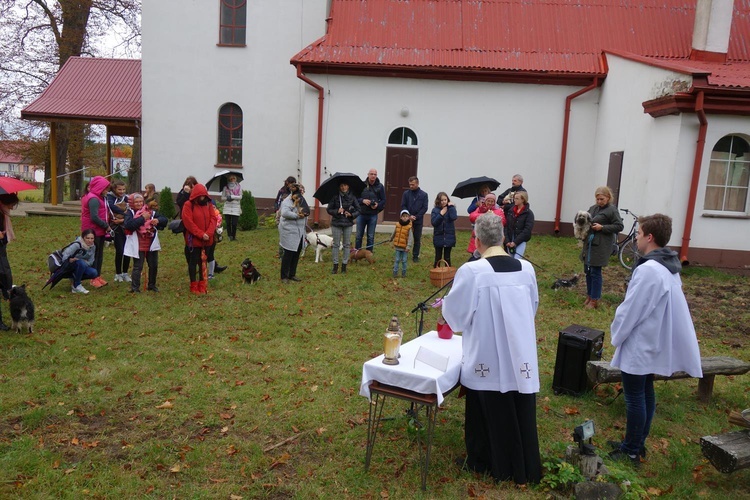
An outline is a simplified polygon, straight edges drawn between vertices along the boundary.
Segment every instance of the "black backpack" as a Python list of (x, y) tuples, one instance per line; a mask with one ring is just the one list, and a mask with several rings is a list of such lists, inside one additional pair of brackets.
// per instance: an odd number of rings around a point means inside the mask
[(74, 241), (74, 242), (61, 249), (55, 251), (51, 253), (48, 257), (48, 265), (50, 272), (54, 272), (62, 266), (63, 262), (63, 254), (66, 249), (73, 245), (78, 245), (80, 251), (83, 247), (79, 241)]

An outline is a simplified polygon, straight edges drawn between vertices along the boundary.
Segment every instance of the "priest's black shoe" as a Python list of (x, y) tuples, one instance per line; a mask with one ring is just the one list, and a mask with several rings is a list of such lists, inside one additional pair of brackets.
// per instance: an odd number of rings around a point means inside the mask
[(216, 265), (214, 269), (215, 273), (221, 273), (225, 270), (226, 270), (228, 266), (222, 266)]

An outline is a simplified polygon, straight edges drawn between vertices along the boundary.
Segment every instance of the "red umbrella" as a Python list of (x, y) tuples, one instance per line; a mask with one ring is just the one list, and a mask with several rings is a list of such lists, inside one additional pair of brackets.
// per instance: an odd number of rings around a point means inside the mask
[(30, 184), (12, 177), (0, 177), (0, 194), (5, 194), (16, 193), (20, 191), (36, 189), (36, 186)]

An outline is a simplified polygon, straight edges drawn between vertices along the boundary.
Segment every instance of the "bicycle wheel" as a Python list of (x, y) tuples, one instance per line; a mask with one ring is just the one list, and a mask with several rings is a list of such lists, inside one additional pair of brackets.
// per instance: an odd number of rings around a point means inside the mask
[(631, 270), (633, 267), (636, 261), (640, 256), (637, 246), (635, 238), (631, 238), (624, 242), (620, 247), (619, 254), (619, 258), (621, 265), (627, 269)]

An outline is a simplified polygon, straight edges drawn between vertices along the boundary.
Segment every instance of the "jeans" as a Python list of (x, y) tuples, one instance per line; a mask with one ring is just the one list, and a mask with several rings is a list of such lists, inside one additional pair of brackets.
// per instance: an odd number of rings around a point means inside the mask
[(75, 287), (81, 284), (82, 280), (87, 279), (91, 279), (96, 278), (99, 274), (96, 269), (88, 265), (88, 263), (84, 261), (79, 259), (72, 263), (73, 268), (72, 271), (73, 286)]
[(346, 265), (349, 259), (350, 253), (352, 226), (339, 227), (337, 226), (331, 226), (333, 240), (332, 257), (334, 266), (339, 264), (339, 247), (343, 239), (343, 250), (342, 263)]
[(594, 300), (599, 300), (601, 297), (603, 281), (602, 274), (602, 267), (596, 266), (584, 266), (586, 276), (587, 296)]
[[(418, 217), (412, 224), (413, 236), (414, 240), (412, 252), (413, 258), (417, 259), (420, 255), (421, 243), (421, 239), (423, 227), (422, 218)], [(419, 223), (416, 222), (419, 221)]]
[(515, 247), (515, 251), (513, 255), (515, 259), (522, 259), (523, 256), (525, 251), (526, 246), (526, 242), (523, 242)]
[(401, 263), (402, 269), (402, 276), (405, 276), (407, 270), (408, 252), (405, 250), (401, 250), (397, 249), (395, 250), (393, 271), (394, 275), (398, 273), (399, 263)]
[(357, 226), (355, 241), (355, 249), (361, 249), (365, 230), (367, 226), (367, 250), (373, 251), (373, 246), (375, 238), (375, 232), (378, 216), (376, 213), (371, 215), (359, 215), (356, 220)]
[(649, 434), (651, 424), (655, 411), (654, 375), (636, 375), (628, 374), (623, 371), (622, 376), (623, 393), (625, 398), (627, 423), (625, 439), (621, 445), (621, 450), (628, 454), (637, 456), (645, 450), (645, 441)]

